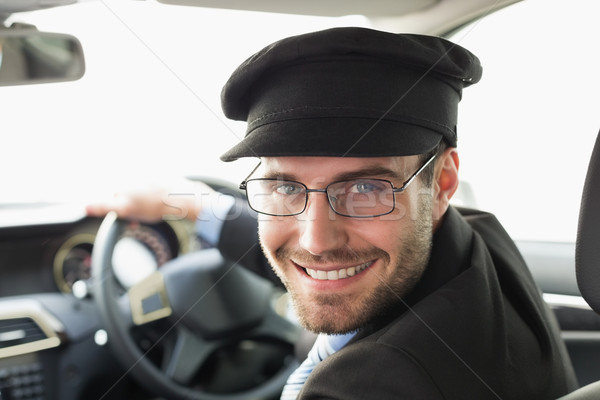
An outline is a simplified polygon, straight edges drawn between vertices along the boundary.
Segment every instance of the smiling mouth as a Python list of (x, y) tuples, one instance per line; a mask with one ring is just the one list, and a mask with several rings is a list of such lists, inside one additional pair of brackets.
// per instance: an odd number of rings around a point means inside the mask
[(350, 278), (362, 272), (372, 265), (374, 261), (370, 261), (365, 263), (347, 268), (342, 268), (342, 269), (326, 271), (322, 270), (318, 270), (307, 268), (303, 268), (306, 273), (314, 279), (321, 280), (338, 280), (343, 279)]

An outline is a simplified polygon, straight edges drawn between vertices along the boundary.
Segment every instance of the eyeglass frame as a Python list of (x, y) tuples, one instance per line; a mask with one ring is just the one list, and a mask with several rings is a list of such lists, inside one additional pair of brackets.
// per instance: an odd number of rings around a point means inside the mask
[[(246, 191), (246, 198), (250, 208), (260, 214), (279, 217), (293, 216), (301, 214), (306, 210), (308, 203), (308, 196), (310, 192), (322, 193), (326, 194), (330, 208), (335, 214), (346, 217), (353, 218), (372, 218), (387, 215), (391, 213), (395, 210), (396, 206), (395, 195), (393, 198), (393, 204), (390, 210), (384, 213), (372, 215), (350, 215), (344, 214), (336, 210), (332, 204), (332, 201), (328, 193), (328, 188), (332, 185), (342, 182), (352, 181), (358, 179), (352, 179), (332, 182), (322, 189), (309, 189), (304, 183), (292, 180), (273, 178), (260, 178), (248, 179), (260, 167), (262, 160), (239, 185), (239, 189)], [(256, 210), (251, 203), (247, 191), (247, 183), (250, 181), (279, 181), (286, 182), (291, 182), (299, 184), (305, 188), (305, 201), (302, 210), (298, 212), (290, 214), (272, 214)], [(406, 181), (404, 181), (401, 187), (395, 187), (392, 182), (386, 179), (372, 178), (365, 178), (389, 183), (394, 194), (404, 192), (414, 180), (438, 155), (434, 153), (429, 159), (424, 162), (422, 166), (415, 171)]]

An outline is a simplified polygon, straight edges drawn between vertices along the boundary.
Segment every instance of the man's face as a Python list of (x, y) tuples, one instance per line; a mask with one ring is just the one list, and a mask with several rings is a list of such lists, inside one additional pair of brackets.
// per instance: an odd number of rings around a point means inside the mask
[[(405, 192), (396, 195), (396, 208), (391, 214), (368, 218), (352, 218), (337, 215), (330, 209), (325, 193), (310, 193), (306, 210), (298, 216), (275, 217), (259, 215), (259, 233), (262, 247), (273, 268), (291, 294), (298, 316), (305, 327), (316, 332), (337, 333), (355, 330), (396, 304), (410, 291), (422, 275), (430, 253), (432, 233), (432, 188), (424, 188), (421, 179), (416, 179)], [(264, 177), (299, 181), (311, 189), (321, 189), (331, 182), (355, 177), (388, 179), (398, 188), (420, 166), (417, 156), (405, 157), (357, 158), (323, 157), (269, 157), (263, 159)]]

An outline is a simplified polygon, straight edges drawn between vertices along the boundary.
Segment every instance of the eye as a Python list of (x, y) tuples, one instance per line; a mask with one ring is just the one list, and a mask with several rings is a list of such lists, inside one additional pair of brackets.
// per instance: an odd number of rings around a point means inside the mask
[(282, 195), (290, 196), (291, 195), (297, 195), (303, 193), (304, 189), (302, 185), (292, 182), (282, 182), (273, 186), (273, 192)]
[(386, 186), (385, 182), (381, 181), (371, 180), (360, 180), (356, 181), (351, 181), (346, 189), (346, 193), (359, 194), (365, 194), (384, 191), (385, 189), (389, 189), (389, 185)]

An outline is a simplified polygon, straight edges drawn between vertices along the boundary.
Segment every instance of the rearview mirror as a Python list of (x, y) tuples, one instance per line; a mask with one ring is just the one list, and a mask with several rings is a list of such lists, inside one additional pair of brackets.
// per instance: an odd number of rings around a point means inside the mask
[(82, 47), (78, 39), (70, 35), (37, 31), (34, 27), (29, 28), (4, 28), (0, 26), (0, 86), (5, 86), (77, 80), (83, 76), (85, 69), (85, 65)]

